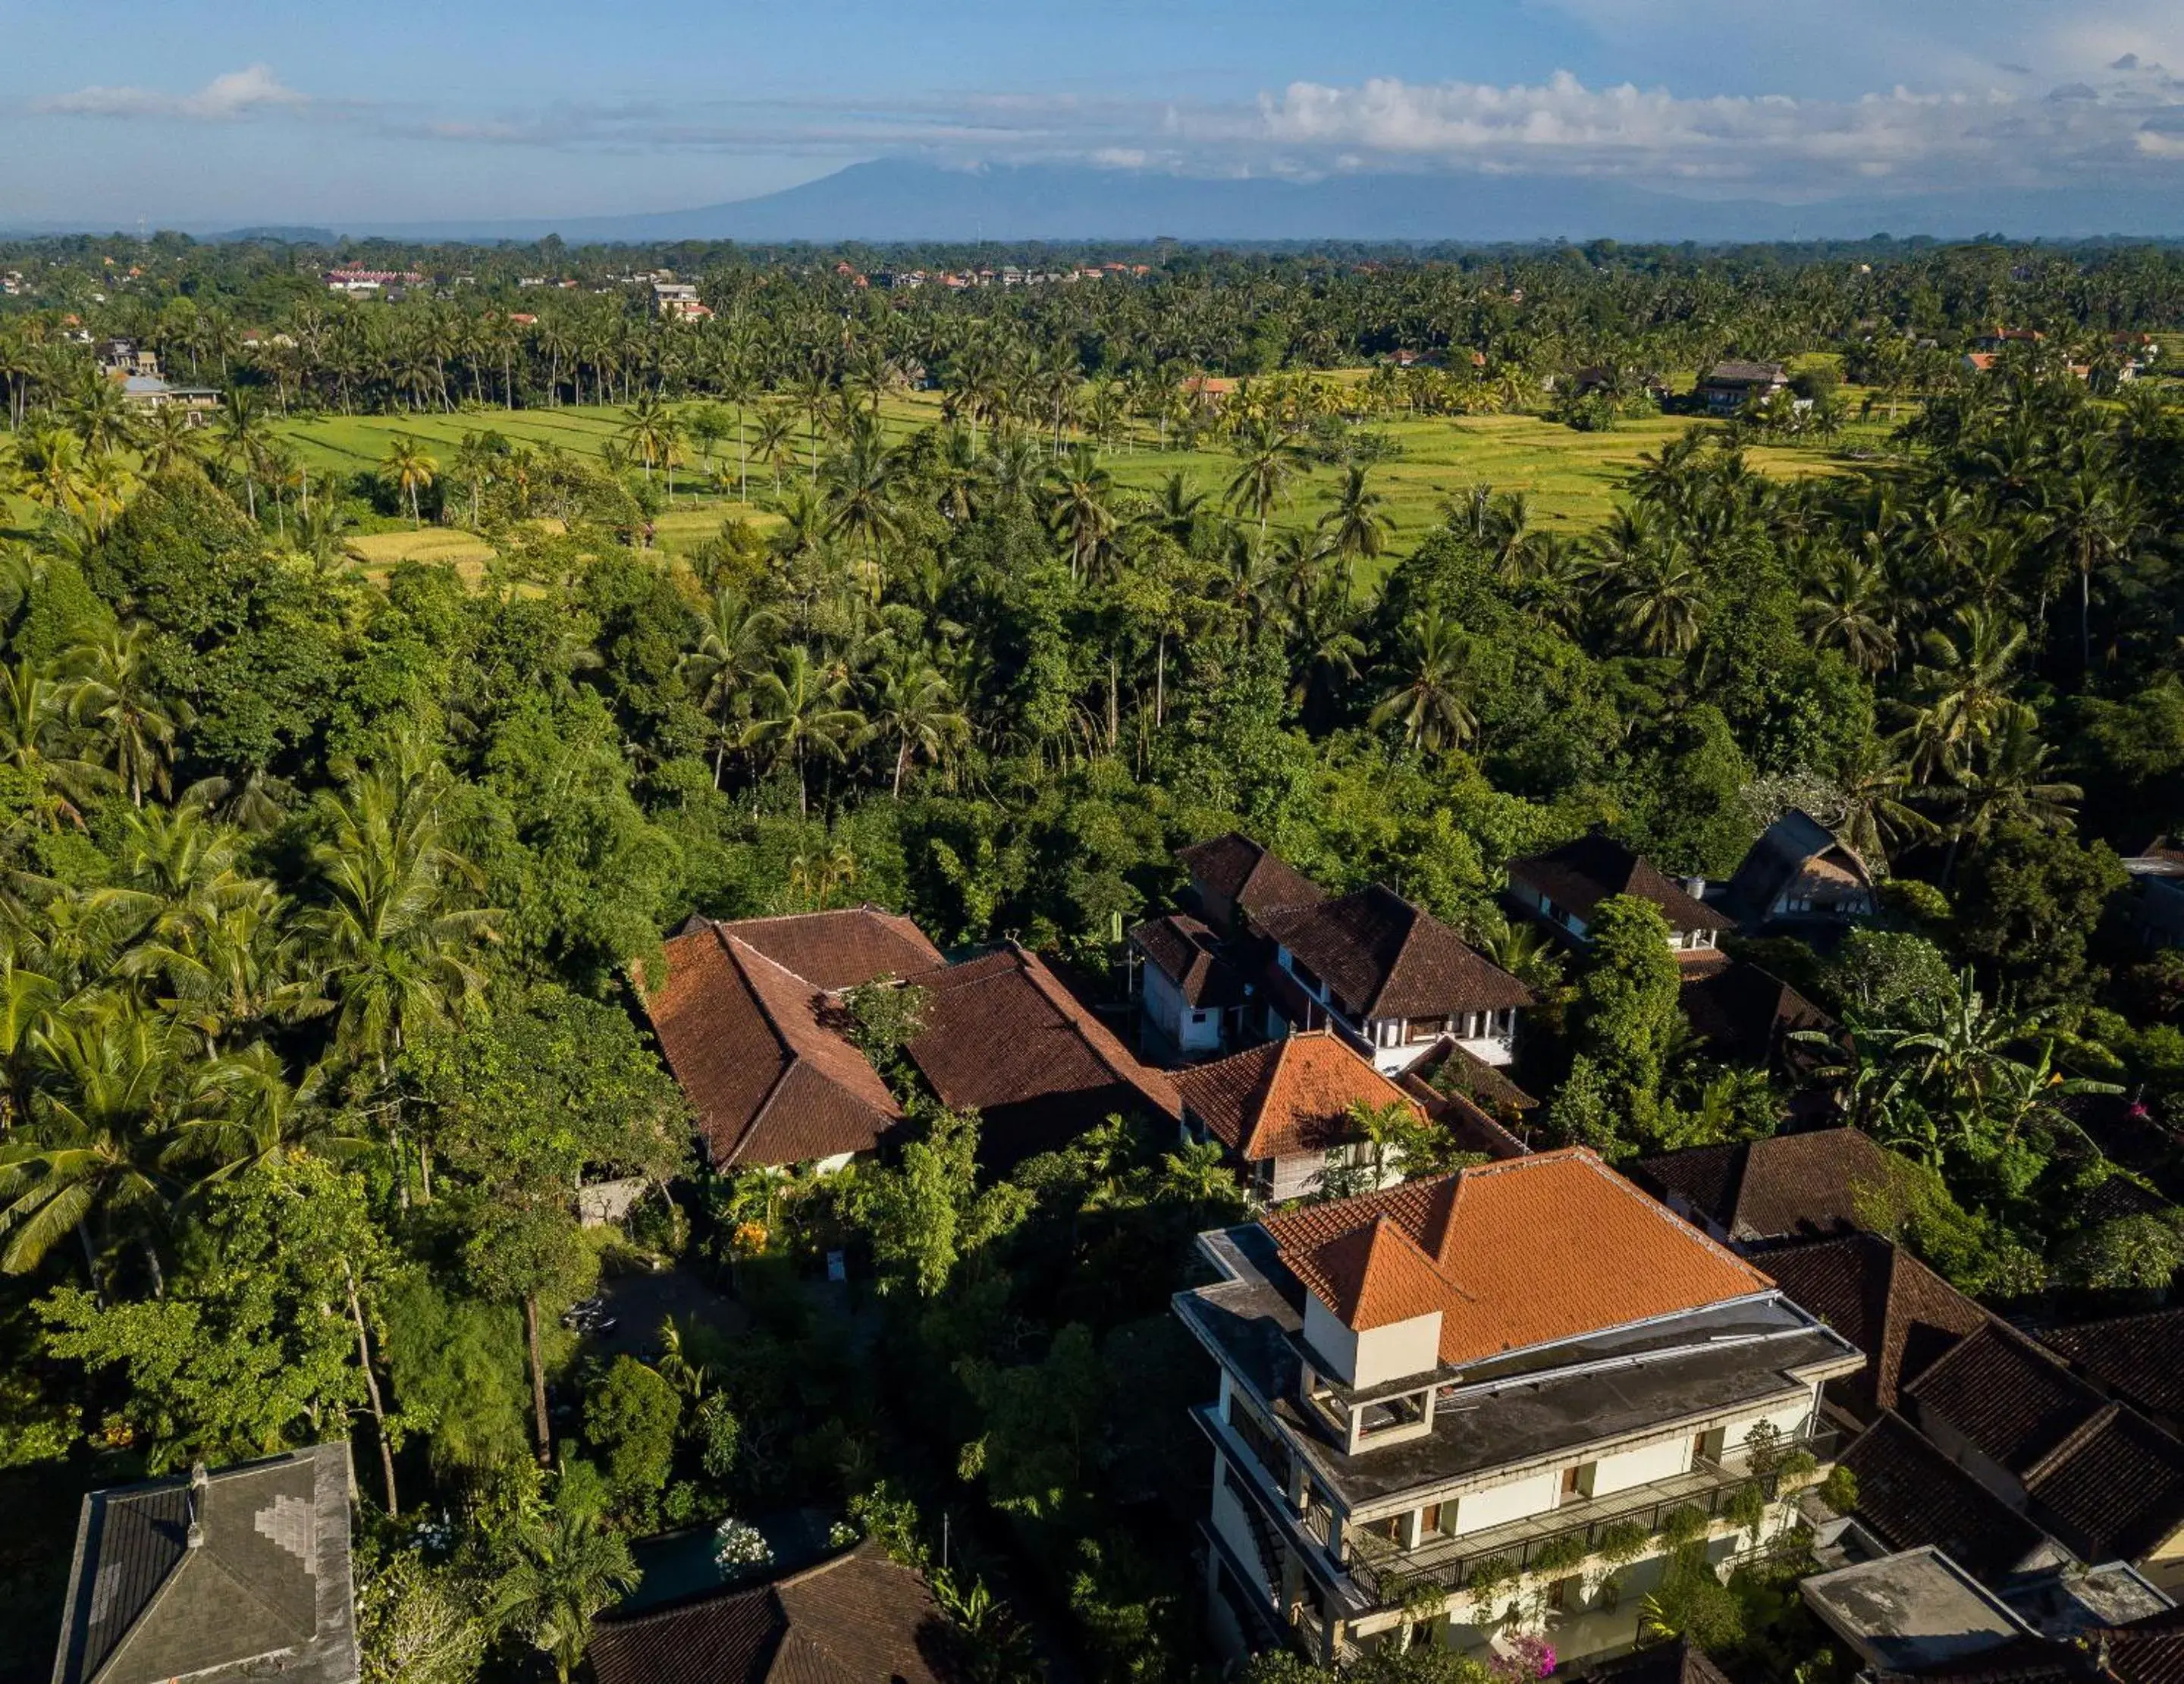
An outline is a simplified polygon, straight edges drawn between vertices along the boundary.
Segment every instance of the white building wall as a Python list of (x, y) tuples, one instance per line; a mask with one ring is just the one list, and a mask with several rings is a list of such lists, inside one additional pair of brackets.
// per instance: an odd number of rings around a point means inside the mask
[(1441, 1314), (1436, 1311), (1355, 1335), (1355, 1374), (1350, 1384), (1360, 1389), (1410, 1376), (1428, 1375), (1438, 1367)]
[(1814, 1410), (1814, 1399), (1809, 1394), (1793, 1403), (1780, 1405), (1772, 1409), (1736, 1417), (1723, 1424), (1722, 1452), (1724, 1457), (1733, 1457), (1744, 1449), (1746, 1436), (1760, 1420), (1771, 1421), (1786, 1441), (1802, 1433)]
[(1316, 1295), (1307, 1291), (1302, 1330), (1306, 1342), (1324, 1361), (1332, 1375), (1346, 1386), (1355, 1386), (1357, 1335), (1335, 1316)]
[(1508, 1483), (1465, 1493), (1457, 1501), (1455, 1519), (1451, 1525), (1446, 1505), (1443, 1510), (1443, 1529), (1458, 1536), (1551, 1511), (1559, 1505), (1560, 1469), (1550, 1469)]
[(1613, 1494), (1688, 1471), (1691, 1462), (1692, 1437), (1680, 1436), (1631, 1448), (1600, 1458), (1595, 1468), (1591, 1494), (1596, 1497)]

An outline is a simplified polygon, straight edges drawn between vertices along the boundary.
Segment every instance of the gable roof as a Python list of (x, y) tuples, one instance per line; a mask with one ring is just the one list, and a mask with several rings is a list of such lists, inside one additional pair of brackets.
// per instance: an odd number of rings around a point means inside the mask
[(916, 1573), (895, 1564), (868, 1543), (773, 1584), (719, 1592), (627, 1619), (604, 1618), (595, 1629), (587, 1659), (596, 1684), (938, 1684), (948, 1676), (942, 1653), (944, 1627), (929, 1589)]
[(1788, 1035), (1802, 1030), (1833, 1031), (1837, 1026), (1834, 1019), (1790, 985), (1761, 967), (1747, 962), (1734, 962), (1684, 974), (1680, 986), (1679, 1004), (1692, 1032), (1715, 1058), (1764, 1065), (1791, 1049), (1785, 1047)]
[(923, 1029), (905, 1049), (944, 1104), (978, 1110), (989, 1118), (1011, 1107), (1038, 1106), (1045, 1131), (1069, 1133), (1099, 1122), (1107, 1112), (1134, 1104), (1174, 1119), (1181, 1117), (1181, 1097), (1167, 1075), (1139, 1062), (1095, 1015), (1075, 998), (1036, 956), (1012, 941), (993, 952), (905, 979), (929, 995)]
[(1381, 884), (1308, 906), (1275, 908), (1259, 918), (1260, 928), (1324, 980), (1345, 1011), (1359, 1021), (1383, 1016), (1413, 1018), (1528, 1006), (1535, 999), (1527, 986), (1474, 951), (1450, 928)]
[(2184, 1445), (2131, 1409), (2110, 1403), (2025, 1475), (2024, 1480), (2033, 1513), (2048, 1529), (2088, 1562), (2141, 1559), (2184, 1529)]
[(1221, 953), (1217, 937), (1201, 920), (1177, 912), (1143, 923), (1130, 929), (1129, 939), (1148, 962), (1174, 983), (1184, 1001), (1192, 1007), (1223, 1006), (1240, 1003), (1247, 994), (1242, 979)]
[(1510, 862), (1506, 868), (1508, 878), (1535, 890), (1563, 909), (1588, 919), (1600, 902), (1618, 895), (1628, 895), (1655, 905), (1674, 933), (1733, 928), (1735, 921), (1704, 904), (1624, 844), (1596, 831), (1547, 852)]
[(1785, 365), (1780, 363), (1733, 360), (1724, 360), (1712, 365), (1703, 377), (1703, 384), (1739, 385), (1779, 382), (1787, 379)]
[(92, 1492), (84, 1500), (53, 1684), (159, 1684), (184, 1675), (216, 1684), (276, 1670), (304, 1684), (353, 1684), (358, 1670), (351, 1586), (347, 1446), (337, 1442), (203, 1475)]
[(694, 1108), (713, 1165), (777, 1166), (872, 1149), (902, 1115), (900, 1105), (865, 1057), (838, 1033), (834, 1008), (816, 985), (788, 971), (721, 924), (706, 924), (665, 943), (665, 979), (645, 994), (646, 1009), (667, 1062)]
[(2184, 1418), (2184, 1308), (2173, 1308), (2100, 1319), (2042, 1332), (2040, 1340), (2078, 1373), (2173, 1430)]
[(1441, 1311), (1451, 1285), (1411, 1235), (1385, 1213), (1367, 1224), (1335, 1236), (1293, 1260), (1293, 1268), (1346, 1326), (1362, 1332)]
[(1348, 1113), (1353, 1102), (1376, 1107), (1400, 1102), (1418, 1113), (1418, 1103), (1331, 1031), (1299, 1033), (1175, 1074), (1173, 1080), (1185, 1105), (1216, 1137), (1249, 1163), (1315, 1151), (1362, 1136)]
[(1857, 1374), (1834, 1383), (1856, 1417), (1867, 1422), (1897, 1407), (1900, 1392), (1960, 1341), (1984, 1329), (1989, 1314), (1903, 1249), (1876, 1234), (1856, 1233), (1832, 1240), (1771, 1248), (1762, 1254), (1768, 1270), (1791, 1299), (1836, 1330), (1865, 1354), (1865, 1366)]
[(1468, 1050), (1453, 1036), (1445, 1033), (1401, 1071), (1400, 1079), (1406, 1090), (1426, 1102), (1429, 1115), (1434, 1112), (1433, 1100), (1462, 1101), (1484, 1113), (1517, 1113), (1536, 1108), (1540, 1101), (1516, 1085), (1501, 1068), (1488, 1063)]
[(1311, 903), (1324, 898), (1324, 890), (1261, 845), (1233, 830), (1213, 839), (1178, 849), (1177, 856), (1195, 884), (1226, 900), (1253, 918), (1273, 907)]
[(1893, 1411), (1886, 1411), (1841, 1453), (1838, 1459), (1856, 1477), (1858, 1494), (1857, 1518), (1892, 1550), (1937, 1547), (1981, 1580), (2003, 1579), (2036, 1560), (2051, 1546), (2040, 1529), (1977, 1480)]
[[(1493, 1163), (1359, 1196), (1275, 1213), (1262, 1221), (1287, 1267), (1332, 1306), (1347, 1279), (1335, 1269), (1352, 1253), (1326, 1254), (1328, 1245), (1389, 1220), (1429, 1259), (1441, 1298), (1440, 1358), (1451, 1365), (1764, 1291), (1773, 1285), (1766, 1275), (1699, 1233), (1620, 1177), (1586, 1148), (1570, 1148)], [(1405, 1290), (1418, 1284), (1416, 1272), (1405, 1265)]]
[(801, 914), (735, 920), (717, 926), (799, 978), (825, 991), (837, 991), (931, 967), (944, 962), (944, 956), (911, 919), (867, 904), (858, 906)]
[(1946, 1424), (1999, 1468), (2024, 1481), (2108, 1406), (2101, 1395), (2025, 1335), (1991, 1318), (1984, 1327), (1960, 1341), (1903, 1388), (1918, 1420), (1930, 1431), (1932, 1418)]
[(1674, 1196), (1735, 1242), (1836, 1233), (1860, 1228), (1860, 1200), (1885, 1199), (1891, 1182), (1892, 1161), (1886, 1151), (1856, 1129), (1845, 1126), (1741, 1142), (1692, 1147), (1641, 1159), (1632, 1166), (1632, 1178), (1664, 1199)]

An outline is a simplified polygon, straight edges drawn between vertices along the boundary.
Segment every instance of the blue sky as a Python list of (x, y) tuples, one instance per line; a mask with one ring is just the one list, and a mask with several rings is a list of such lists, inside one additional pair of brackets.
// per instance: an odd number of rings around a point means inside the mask
[(1054, 159), (1192, 174), (1321, 174), (1384, 169), (1608, 176), (1669, 192), (1792, 200), (2004, 182), (2184, 192), (2184, 4), (2174, 0), (809, 0), (765, 5), (381, 1), (355, 7), (209, 0), (84, 0), (70, 8), (0, 1), (0, 223), (96, 220), (120, 225), (594, 215), (687, 207), (771, 191), (872, 156), (906, 153), (960, 165)]

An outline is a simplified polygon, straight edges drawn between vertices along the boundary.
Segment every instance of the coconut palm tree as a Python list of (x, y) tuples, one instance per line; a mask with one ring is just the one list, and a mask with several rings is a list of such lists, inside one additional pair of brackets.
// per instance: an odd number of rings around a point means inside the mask
[(1056, 533), (1069, 539), (1072, 577), (1093, 577), (1107, 553), (1120, 523), (1112, 504), (1113, 482), (1091, 448), (1080, 444), (1051, 472), (1049, 498), (1049, 521)]
[(149, 625), (139, 622), (110, 626), (92, 641), (70, 651), (65, 666), (78, 679), (67, 704), (71, 718), (89, 724), (107, 740), (111, 768), (129, 791), (132, 805), (141, 809), (148, 786), (164, 797), (169, 791), (169, 765), (177, 730), (191, 723), (194, 716), (186, 701), (162, 696), (154, 681), (152, 660), (155, 635)]
[[(410, 1194), (400, 1093), (390, 1083), (394, 1061), (416, 1034), (460, 1017), (482, 991), (484, 978), (472, 958), (476, 945), (493, 938), (496, 912), (461, 904), (483, 878), (447, 836), (447, 806), (453, 783), (443, 764), (421, 742), (405, 739), (382, 764), (340, 767), (342, 788), (321, 801), (322, 839), (311, 850), (325, 901), (299, 920), (334, 1007), (334, 1042), (341, 1056), (371, 1074), (382, 1093), (404, 1202)], [(421, 1159), (426, 1197), (430, 1196), (430, 1159)]]
[(33, 423), (19, 431), (12, 443), (12, 477), (14, 488), (32, 503), (57, 513), (77, 513), (84, 507), (86, 469), (81, 441), (69, 427), (50, 423)]
[(753, 675), (760, 670), (782, 623), (777, 613), (733, 585), (716, 588), (701, 618), (702, 629), (698, 648), (683, 658), (683, 668), (699, 690), (699, 706), (718, 720), (719, 732), (714, 760), (715, 787), (721, 786), (725, 753), (730, 737), (730, 711)]
[(758, 455), (768, 464), (771, 489), (779, 492), (783, 474), (791, 462), (795, 426), (794, 416), (779, 405), (771, 404), (760, 406), (754, 443)]
[(2120, 483), (2098, 467), (2086, 466), (2068, 476), (2045, 498), (2037, 527), (2051, 553), (2076, 573), (2080, 585), (2081, 667), (2091, 667), (2090, 597), (2093, 573), (2128, 556), (2142, 541), (2145, 520), (2129, 486)]
[(1233, 507), (1256, 515), (1262, 542), (1272, 508), (1284, 494), (1289, 482), (1301, 466), (1301, 451), (1287, 431), (1268, 420), (1253, 420), (1240, 427), (1232, 449), (1238, 465), (1224, 493)]
[(254, 394), (247, 388), (231, 388), (223, 394), (218, 430), (223, 452), (237, 467), (245, 482), (247, 510), (254, 523), (256, 520), (255, 488), (258, 460), (267, 435), (261, 411)]
[(380, 479), (408, 501), (413, 515), (413, 527), (421, 528), (421, 492), (433, 486), (440, 466), (437, 460), (412, 436), (398, 434), (394, 437), (380, 466)]
[(1368, 471), (1365, 466), (1353, 464), (1346, 470), (1334, 505), (1319, 521), (1333, 553), (1343, 559), (1343, 586), (1346, 600), (1353, 594), (1355, 565), (1359, 560), (1373, 560), (1384, 552), (1387, 538), (1395, 527), (1392, 518), (1385, 512), (1383, 497), (1368, 487)]
[(1694, 646), (1700, 633), (1705, 599), (1704, 584), (1696, 565), (1678, 547), (1650, 552), (1635, 566), (1613, 577), (1607, 588), (1620, 628), (1646, 653), (1655, 655), (1681, 655)]
[(798, 781), (800, 813), (808, 813), (807, 761), (815, 754), (839, 761), (866, 722), (861, 715), (847, 705), (848, 679), (828, 675), (803, 645), (793, 645), (781, 652), (772, 669), (760, 674), (754, 686), (754, 716), (738, 739), (744, 748), (769, 751), (775, 764), (794, 766)]
[(187, 410), (170, 404), (153, 410), (144, 421), (138, 433), (138, 447), (146, 475), (155, 477), (202, 466), (206, 436)]
[(1893, 662), (1897, 646), (1889, 605), (1889, 586), (1884, 572), (1864, 557), (1838, 550), (1829, 555), (1803, 599), (1802, 623), (1818, 647), (1836, 649), (1854, 667), (1871, 677)]
[(1401, 676), (1371, 712), (1368, 722), (1376, 728), (1391, 722), (1400, 723), (1407, 741), (1415, 750), (1437, 752), (1464, 745), (1475, 733), (1477, 722), (1468, 705), (1463, 669), (1466, 652), (1462, 628), (1445, 620), (1437, 607), (1416, 611), (1404, 627), (1397, 669)]
[(18, 772), (35, 807), (42, 812), (48, 825), (57, 828), (63, 818), (81, 826), (79, 802), (113, 781), (104, 768), (75, 754), (67, 727), (75, 686), (42, 664), (25, 659), (0, 668), (0, 761)]
[(2027, 639), (2024, 627), (1985, 609), (1968, 607), (1957, 611), (1955, 636), (1929, 629), (1921, 641), (1925, 660), (1914, 666), (1913, 677), (1917, 696), (1913, 721), (1905, 735), (1914, 774), (1926, 783), (1943, 783), (1955, 778), (1995, 729), (2010, 703), (2010, 672)]
[(894, 798), (899, 800), (906, 771), (916, 758), (936, 764), (970, 736), (969, 723), (945, 678), (922, 652), (900, 648), (874, 672), (867, 694), (866, 723), (856, 737), (859, 742), (891, 742), (894, 747), (892, 787)]

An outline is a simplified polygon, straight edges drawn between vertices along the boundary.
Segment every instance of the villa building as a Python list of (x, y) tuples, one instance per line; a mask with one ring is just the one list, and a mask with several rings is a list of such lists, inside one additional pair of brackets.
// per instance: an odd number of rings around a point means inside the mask
[(1772, 930), (1842, 927), (1872, 917), (1877, 906), (1871, 872), (1857, 854), (1819, 822), (1801, 811), (1792, 810), (1771, 824), (1748, 851), (1723, 893), (1723, 908), (1736, 914), (1740, 928), (1750, 934)]
[(1713, 955), (1721, 933), (1735, 930), (1735, 920), (1702, 901), (1703, 879), (1674, 880), (1624, 845), (1596, 832), (1543, 854), (1513, 861), (1507, 865), (1508, 899), (1521, 912), (1542, 921), (1561, 935), (1580, 945), (1587, 943), (1599, 904), (1615, 895), (1628, 895), (1655, 906), (1669, 928), (1669, 946), (1680, 955)]
[(1212, 1499), (1204, 1531), (1212, 1626), (1232, 1650), (1291, 1643), (1321, 1662), (1346, 1662), (1383, 1646), (1429, 1642), (1479, 1653), (1518, 1632), (1544, 1628), (1564, 1663), (1628, 1648), (1636, 1637), (1638, 1602), (1675, 1554), (1721, 1566), (1788, 1528), (1792, 1487), (1822, 1473), (1831, 1446), (1818, 1431), (1822, 1386), (1861, 1367), (1855, 1347), (1786, 1298), (1758, 1269), (1685, 1224), (1581, 1148), (1521, 1157), (1335, 1202), (1298, 1207), (1200, 1240), (1221, 1280), (1176, 1297), (1177, 1313), (1219, 1366), (1217, 1396), (1193, 1412), (1212, 1450)]
[(1275, 949), (1267, 979), (1271, 1034), (1295, 1029), (1331, 1028), (1360, 1048), (1384, 1074), (1400, 1072), (1446, 1036), (1478, 1059), (1497, 1066), (1513, 1062), (1518, 1014), (1535, 1001), (1529, 988), (1472, 950), (1452, 929), (1382, 884), (1340, 897), (1269, 909), (1253, 917)]

